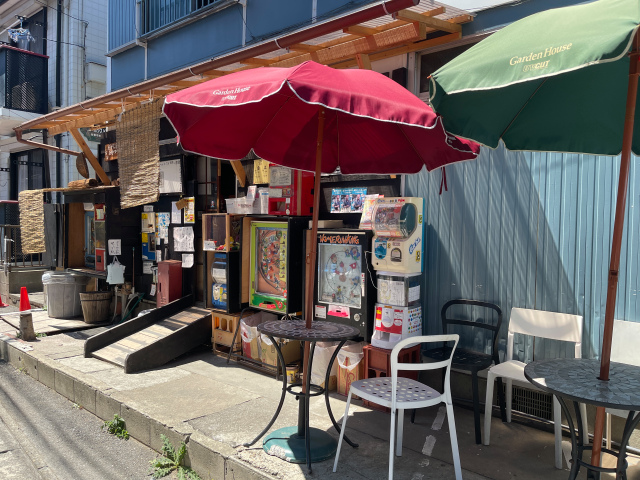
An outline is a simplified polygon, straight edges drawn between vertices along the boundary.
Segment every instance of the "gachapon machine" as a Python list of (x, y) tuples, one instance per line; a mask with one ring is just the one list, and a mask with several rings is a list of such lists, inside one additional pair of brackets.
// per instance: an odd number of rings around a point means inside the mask
[(303, 305), (303, 290), (302, 286), (304, 273), (303, 244), (303, 229), (308, 223), (308, 218), (298, 217), (291, 217), (285, 220), (275, 221), (252, 220), (250, 224), (250, 267), (249, 306), (256, 308), (266, 310), (276, 313), (289, 314), (301, 312)]
[(372, 226), (374, 231), (372, 264), (375, 269), (389, 272), (410, 273), (422, 272), (423, 256), (424, 225), (423, 220), (423, 198), (412, 197), (380, 198), (372, 211)]
[(376, 294), (372, 279), (373, 272), (369, 272), (371, 260), (371, 243), (372, 235), (371, 231), (351, 230), (319, 230), (317, 236), (317, 268), (314, 295), (314, 319), (351, 325), (359, 329), (362, 337), (368, 342), (373, 334), (373, 309)]
[(372, 345), (380, 348), (391, 349), (400, 341), (404, 339), (422, 334), (422, 310), (420, 305), (414, 306), (399, 306), (375, 304), (375, 330), (371, 340)]

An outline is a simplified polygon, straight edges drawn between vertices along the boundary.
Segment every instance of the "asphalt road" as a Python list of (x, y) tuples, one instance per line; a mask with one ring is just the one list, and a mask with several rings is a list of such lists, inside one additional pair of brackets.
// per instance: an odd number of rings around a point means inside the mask
[(122, 440), (101, 430), (103, 422), (95, 416), (79, 407), (35, 380), (0, 360), (0, 478), (4, 480), (110, 480), (151, 478), (149, 462), (157, 456), (155, 452), (134, 439)]

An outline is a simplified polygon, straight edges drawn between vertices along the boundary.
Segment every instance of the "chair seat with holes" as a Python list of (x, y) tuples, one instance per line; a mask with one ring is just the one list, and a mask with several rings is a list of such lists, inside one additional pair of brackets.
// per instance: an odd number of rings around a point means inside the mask
[[(398, 377), (398, 382), (396, 393), (396, 408), (409, 409), (418, 408), (442, 402), (442, 394), (434, 389), (413, 379)], [(359, 380), (351, 383), (350, 388), (357, 390), (353, 393), (359, 396), (363, 399), (371, 401), (383, 406), (390, 408), (392, 401), (391, 395), (392, 381), (391, 377), (382, 377)]]

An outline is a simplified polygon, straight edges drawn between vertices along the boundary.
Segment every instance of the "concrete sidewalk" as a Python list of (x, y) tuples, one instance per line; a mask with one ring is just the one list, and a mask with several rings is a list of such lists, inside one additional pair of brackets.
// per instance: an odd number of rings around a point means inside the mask
[[(96, 359), (83, 357), (84, 340), (102, 329), (39, 337), (36, 342), (23, 342), (8, 335), (0, 335), (0, 356), (11, 364), (104, 420), (111, 419), (115, 413), (123, 417), (130, 435), (157, 451), (161, 449), (160, 433), (167, 435), (176, 446), (181, 441), (187, 442), (188, 462), (203, 479), (234, 480), (326, 478), (331, 479), (387, 479), (389, 415), (362, 407), (360, 400), (353, 403), (346, 434), (361, 445), (356, 450), (344, 444), (337, 473), (332, 473), (333, 459), (313, 464), (313, 474), (309, 475), (305, 465), (291, 464), (266, 454), (258, 441), (253, 447), (245, 448), (240, 445), (256, 436), (265, 426), (275, 411), (281, 390), (281, 383), (272, 377), (239, 366), (202, 349), (158, 369), (136, 374), (124, 374), (122, 369)], [(456, 406), (455, 417), (464, 479), (528, 479), (565, 480), (569, 469), (558, 470), (553, 467), (553, 434), (516, 423), (504, 424), (494, 417), (492, 425), (492, 446), (475, 445), (472, 412)], [(395, 461), (395, 476), (399, 479), (454, 479), (447, 423), (440, 407), (418, 410), (415, 426), (406, 417), (403, 456)], [(337, 438), (327, 414), (323, 398), (315, 397), (310, 404), (310, 425), (327, 431)], [(295, 425), (297, 421), (297, 401), (288, 394), (282, 412), (272, 429)], [(346, 398), (333, 393), (330, 398), (334, 414), (339, 422), (344, 412)], [(631, 466), (628, 479), (638, 478), (638, 468)], [(582, 470), (578, 478), (587, 478)]]

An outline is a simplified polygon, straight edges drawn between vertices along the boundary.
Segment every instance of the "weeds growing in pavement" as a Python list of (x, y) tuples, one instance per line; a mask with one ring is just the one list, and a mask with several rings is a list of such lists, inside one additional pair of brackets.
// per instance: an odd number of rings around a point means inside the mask
[(177, 470), (179, 480), (201, 480), (195, 471), (188, 467), (182, 466), (186, 452), (186, 446), (185, 441), (181, 443), (180, 448), (176, 451), (167, 436), (160, 434), (163, 441), (162, 452), (163, 456), (155, 459), (150, 462), (153, 470), (153, 478), (161, 478), (171, 473), (172, 471)]
[(124, 420), (117, 414), (114, 414), (113, 420), (105, 421), (102, 427), (102, 429), (106, 428), (108, 433), (112, 434), (122, 439), (127, 440), (129, 439), (129, 433), (126, 429), (126, 425)]

